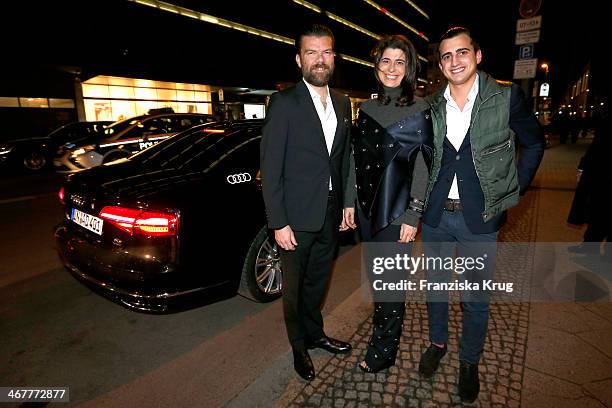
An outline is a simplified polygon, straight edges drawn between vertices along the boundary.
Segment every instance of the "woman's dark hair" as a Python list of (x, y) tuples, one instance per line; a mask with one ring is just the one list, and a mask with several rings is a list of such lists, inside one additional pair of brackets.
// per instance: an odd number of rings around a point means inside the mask
[(372, 50), (371, 55), (374, 61), (374, 72), (377, 84), (378, 100), (380, 104), (389, 105), (391, 98), (385, 92), (384, 87), (378, 76), (378, 65), (383, 56), (384, 51), (389, 48), (398, 49), (404, 52), (406, 59), (405, 73), (400, 84), (401, 92), (395, 106), (406, 106), (414, 103), (414, 91), (416, 87), (416, 74), (419, 64), (417, 58), (417, 53), (412, 43), (404, 35), (390, 35), (382, 38)]

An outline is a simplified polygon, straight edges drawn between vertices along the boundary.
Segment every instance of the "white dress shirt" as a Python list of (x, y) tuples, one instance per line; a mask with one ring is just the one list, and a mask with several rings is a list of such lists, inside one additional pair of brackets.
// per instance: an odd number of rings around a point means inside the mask
[[(321, 123), (327, 148), (328, 154), (331, 155), (331, 151), (338, 122), (333, 105), (328, 87), (326, 86), (327, 91), (326, 106), (324, 107), (320, 96), (314, 88), (305, 79), (304, 81), (312, 98), (313, 102)], [(332, 189), (331, 180), (331, 176), (330, 178), (329, 187), (330, 191)]]
[[(449, 86), (447, 85), (444, 95), (446, 102), (446, 112), (447, 132), (446, 137), (456, 150), (459, 150), (469, 129), (474, 102), (479, 90), (478, 81), (478, 74), (474, 83), (467, 96), (467, 101), (462, 111), (459, 107), (451, 95)], [(456, 173), (455, 175), (448, 195), (449, 199), (460, 199)]]

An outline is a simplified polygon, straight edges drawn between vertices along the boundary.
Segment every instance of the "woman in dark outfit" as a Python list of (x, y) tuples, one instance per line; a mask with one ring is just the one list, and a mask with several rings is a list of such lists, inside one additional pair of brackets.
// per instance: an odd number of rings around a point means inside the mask
[[(415, 239), (420, 216), (423, 211), (425, 193), (432, 156), (432, 128), (428, 103), (413, 94), (416, 87), (417, 53), (409, 40), (401, 35), (393, 35), (381, 39), (372, 52), (378, 89), (378, 97), (362, 103), (353, 134), (353, 146), (354, 160), (351, 164), (348, 186), (356, 186), (347, 190), (345, 201), (345, 222), (350, 226), (355, 227), (353, 208), (357, 199), (357, 216), (363, 242), (396, 242), (411, 243)], [(375, 302), (374, 329), (365, 358), (358, 366), (365, 372), (373, 373), (394, 365), (400, 339), (405, 308), (405, 293), (402, 293), (401, 301)], [(412, 244), (405, 247), (408, 254), (412, 252)]]
[(604, 117), (598, 118), (595, 124), (595, 136), (585, 154), (580, 161), (577, 175), (578, 183), (568, 219), (569, 223), (577, 225), (589, 224), (584, 234), (584, 242), (576, 246), (571, 246), (567, 249), (573, 253), (599, 254), (599, 246), (587, 243), (600, 243), (606, 240), (605, 251), (605, 260), (612, 261), (612, 216), (609, 209), (609, 189), (612, 184), (612, 173), (608, 168), (612, 152), (612, 133), (610, 129), (610, 115), (606, 113)]

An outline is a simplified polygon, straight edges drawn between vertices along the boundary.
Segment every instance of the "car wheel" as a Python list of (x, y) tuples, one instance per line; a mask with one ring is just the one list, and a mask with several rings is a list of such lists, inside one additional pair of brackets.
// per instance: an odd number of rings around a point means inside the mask
[(257, 302), (269, 302), (274, 300), (281, 296), (282, 290), (282, 270), (280, 258), (280, 252), (274, 238), (270, 235), (265, 225), (259, 232), (251, 244), (243, 268), (240, 285), (238, 292), (241, 295)]
[(35, 150), (30, 152), (24, 156), (23, 161), (24, 166), (29, 170), (36, 171), (44, 168), (47, 163), (47, 159), (43, 153)]

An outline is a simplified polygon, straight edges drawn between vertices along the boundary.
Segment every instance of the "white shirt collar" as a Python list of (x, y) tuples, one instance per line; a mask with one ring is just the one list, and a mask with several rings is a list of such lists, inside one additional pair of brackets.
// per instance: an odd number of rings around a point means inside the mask
[[(303, 81), (306, 85), (313, 100), (321, 101), (321, 98), (319, 94), (314, 88), (311, 84), (309, 84), (303, 77)], [(330, 95), (329, 88), (326, 84), (327, 95), (326, 102), (330, 100)]]
[[(479, 76), (480, 75), (476, 74), (476, 78), (468, 94), (467, 98), (467, 102), (470, 103), (474, 101), (477, 94), (478, 94), (479, 88)], [(454, 104), (455, 102), (450, 93), (450, 87), (448, 84), (444, 92), (444, 96), (447, 101), (452, 101)]]

